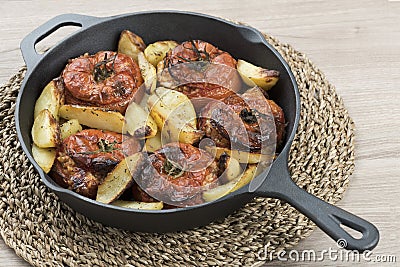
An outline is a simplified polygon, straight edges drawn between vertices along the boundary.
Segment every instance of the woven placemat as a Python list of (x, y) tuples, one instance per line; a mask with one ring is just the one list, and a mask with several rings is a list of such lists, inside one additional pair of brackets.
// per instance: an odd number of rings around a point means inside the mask
[[(277, 251), (290, 248), (297, 244), (299, 240), (309, 235), (315, 226), (311, 221), (287, 204), (278, 200), (258, 198), (225, 219), (197, 229), (176, 233), (162, 234), (134, 233), (103, 226), (75, 212), (63, 203), (44, 185), (23, 153), (16, 135), (14, 118), (15, 102), (26, 68), (22, 68), (9, 82), (0, 88), (0, 151), (1, 157), (0, 174), (0, 227), (1, 235), (7, 245), (14, 249), (18, 255), (35, 266), (172, 266), (250, 265), (260, 263), (259, 253), (268, 244), (269, 251)], [(297, 134), (292, 146), (290, 156), (290, 170), (293, 178), (299, 185), (315, 195), (331, 203), (340, 200), (348, 183), (348, 178), (354, 168), (353, 123), (335, 89), (305, 55), (267, 35), (267, 40), (280, 52), (289, 64), (296, 78), (301, 95), (301, 119)]]

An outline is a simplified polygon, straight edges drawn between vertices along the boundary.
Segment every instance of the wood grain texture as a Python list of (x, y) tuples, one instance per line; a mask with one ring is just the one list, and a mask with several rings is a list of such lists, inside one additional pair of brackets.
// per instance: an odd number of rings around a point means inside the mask
[[(323, 71), (330, 82), (335, 85), (356, 125), (356, 169), (350, 180), (350, 186), (339, 206), (376, 224), (381, 233), (381, 240), (373, 255), (395, 255), (400, 263), (399, 233), (400, 227), (400, 184), (399, 179), (400, 163), (400, 1), (371, 0), (357, 1), (313, 1), (309, 0), (263, 1), (256, 0), (236, 1), (216, 1), (206, 0), (194, 2), (189, 0), (123, 1), (27, 1), (0, 1), (0, 39), (0, 84), (4, 83), (24, 64), (19, 48), (19, 44), (22, 38), (38, 26), (56, 15), (64, 13), (79, 13), (97, 16), (107, 16), (144, 10), (165, 9), (176, 9), (200, 12), (244, 22), (278, 38), (282, 42), (290, 43), (294, 47), (305, 54)], [(303, 240), (295, 249), (299, 251), (311, 249), (317, 251), (336, 247), (335, 243), (318, 229), (311, 236)], [(394, 264), (386, 263), (333, 261), (326, 259), (321, 262), (274, 262), (274, 266), (347, 266), (360, 265), (394, 266)], [(0, 240), (0, 266), (29, 266)], [(52, 43), (73, 28), (62, 32), (55, 33), (45, 46)]]

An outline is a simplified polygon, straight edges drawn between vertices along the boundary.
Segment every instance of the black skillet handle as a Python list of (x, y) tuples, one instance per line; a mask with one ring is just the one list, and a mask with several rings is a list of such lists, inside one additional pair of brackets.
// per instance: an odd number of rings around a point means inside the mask
[(99, 18), (95, 17), (77, 14), (62, 14), (51, 19), (34, 30), (23, 39), (20, 46), (24, 60), (29, 70), (39, 62), (43, 55), (38, 53), (35, 48), (36, 44), (54, 32), (58, 29), (65, 26), (77, 26), (82, 28), (86, 28), (95, 22), (99, 20)]
[[(343, 248), (360, 251), (371, 250), (378, 244), (379, 238), (379, 233), (376, 227), (367, 221), (340, 208), (330, 204), (308, 193), (296, 185), (291, 178), (287, 166), (287, 159), (282, 157), (274, 163), (274, 165), (263, 184), (254, 192), (260, 196), (279, 198), (286, 201), (302, 213), (308, 217), (321, 229), (337, 242), (337, 245)], [(353, 237), (340, 226), (344, 225), (363, 234), (359, 240)]]

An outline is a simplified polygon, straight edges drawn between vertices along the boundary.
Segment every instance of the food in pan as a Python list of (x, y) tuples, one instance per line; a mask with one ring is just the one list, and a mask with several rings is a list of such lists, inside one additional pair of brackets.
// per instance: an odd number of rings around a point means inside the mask
[(64, 92), (62, 84), (62, 79), (53, 79), (43, 90), (40, 96), (37, 100), (35, 105), (34, 114), (34, 119), (38, 116), (41, 111), (47, 109), (56, 120), (58, 120), (58, 115), (60, 106), (64, 101)]
[(150, 93), (151, 95), (154, 91), (157, 85), (157, 81), (156, 77), (157, 77), (156, 73), (156, 69), (149, 61), (141, 51), (138, 55), (138, 62), (142, 77), (143, 77), (145, 85), (146, 92)]
[(259, 67), (252, 64), (244, 60), (238, 60), (237, 65), (237, 69), (243, 80), (247, 85), (251, 86), (254, 84), (265, 90), (271, 89), (277, 82), (279, 78), (279, 72), (275, 70), (270, 70)]
[(89, 106), (73, 105), (67, 104), (60, 106), (59, 113), (61, 118), (69, 120), (78, 120), (80, 124), (92, 128), (112, 131), (122, 133), (124, 124), (124, 116), (120, 113), (115, 111), (107, 110), (102, 108)]
[(54, 148), (42, 148), (38, 147), (35, 143), (32, 146), (32, 154), (35, 160), (43, 170), (47, 174), (51, 169), (53, 165), (56, 155), (56, 149)]
[(138, 55), (145, 50), (146, 46), (142, 38), (131, 31), (125, 30), (121, 32), (121, 33), (118, 44), (118, 53), (124, 54), (129, 56), (135, 60), (136, 62), (138, 59)]
[(59, 140), (59, 125), (54, 117), (48, 109), (44, 109), (38, 114), (34, 121), (32, 129), (32, 138), (34, 143), (39, 147), (43, 148), (56, 147)]
[(243, 173), (241, 173), (235, 177), (236, 178), (226, 183), (212, 189), (204, 191), (202, 196), (205, 201), (212, 201), (222, 197), (231, 192), (235, 191), (240, 188), (247, 184), (256, 176), (257, 172), (257, 165), (255, 164), (250, 164)]
[(148, 112), (138, 104), (134, 102), (131, 102), (126, 111), (125, 116), (123, 132), (126, 132), (135, 137), (139, 139), (150, 138), (155, 136), (158, 132), (157, 125), (154, 119), (150, 116)]
[(144, 51), (144, 54), (146, 58), (152, 65), (156, 67), (158, 63), (164, 59), (166, 55), (170, 50), (175, 48), (179, 44), (175, 41), (171, 40), (168, 40), (164, 41), (158, 41), (147, 46)]
[(125, 29), (121, 34), (118, 45), (118, 51), (100, 51), (93, 55), (85, 54), (69, 61), (63, 71), (46, 86), (36, 102), (32, 132), (32, 147), (33, 155), (39, 166), (61, 186), (103, 203), (134, 209), (157, 209), (170, 208), (173, 203), (163, 203), (163, 196), (174, 202), (192, 205), (214, 200), (236, 190), (250, 182), (259, 171), (258, 164), (272, 160), (276, 146), (283, 142), (285, 131), (285, 119), (282, 109), (265, 93), (278, 82), (279, 72), (262, 68), (240, 59), (236, 60), (228, 53), (207, 42), (200, 40), (188, 40), (181, 43), (171, 40), (161, 40), (146, 46), (141, 37)]
[(71, 119), (61, 124), (60, 129), (61, 139), (64, 139), (71, 135), (76, 133), (82, 131), (82, 127), (80, 123), (77, 119)]
[(114, 169), (108, 173), (103, 182), (99, 184), (97, 193), (96, 200), (103, 203), (110, 203), (116, 200), (125, 190), (131, 186), (134, 182), (133, 176), (141, 173), (145, 163), (143, 153), (139, 152), (127, 157), (122, 159)]

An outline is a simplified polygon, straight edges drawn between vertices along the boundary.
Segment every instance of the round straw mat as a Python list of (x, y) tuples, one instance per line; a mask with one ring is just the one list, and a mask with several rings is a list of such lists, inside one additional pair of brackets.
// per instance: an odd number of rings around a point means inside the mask
[[(0, 89), (0, 153), (1, 157), (0, 172), (0, 227), (1, 235), (7, 245), (14, 249), (16, 253), (34, 266), (212, 266), (247, 266), (260, 263), (259, 253), (268, 244), (269, 251), (278, 251), (293, 247), (303, 238), (307, 237), (315, 227), (313, 223), (289, 205), (278, 200), (265, 198), (258, 198), (225, 219), (200, 228), (177, 233), (159, 234), (129, 232), (101, 225), (75, 212), (63, 203), (43, 184), (21, 149), (15, 130), (14, 113), (16, 97), (25, 73), (24, 67)], [(335, 203), (340, 200), (348, 184), (348, 178), (354, 170), (354, 125), (334, 87), (326, 79), (322, 72), (302, 53), (266, 34), (267, 39), (283, 56), (289, 64), (296, 78), (301, 95), (301, 120), (296, 137), (291, 148), (290, 159), (290, 170), (294, 181), (309, 192), (331, 203)]]

